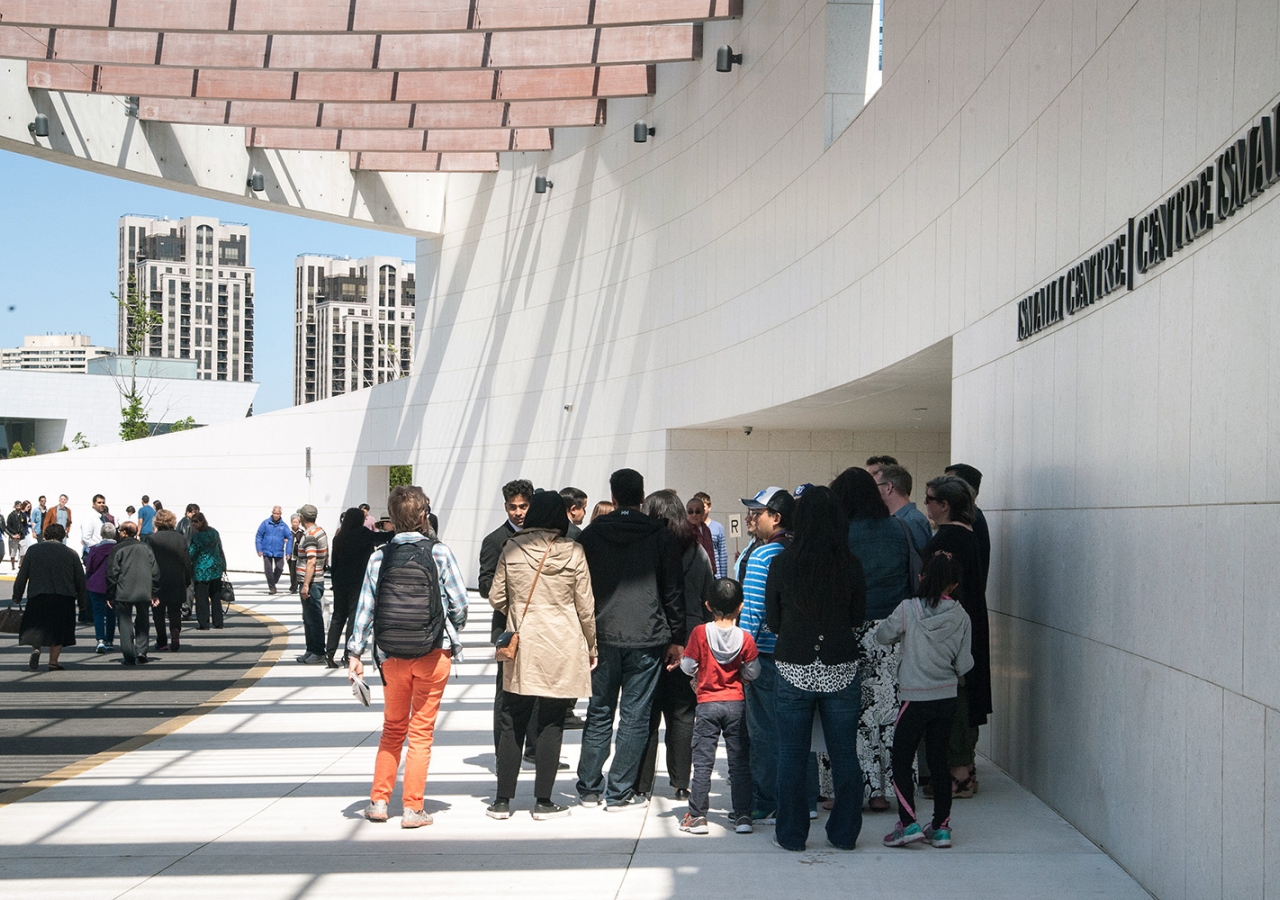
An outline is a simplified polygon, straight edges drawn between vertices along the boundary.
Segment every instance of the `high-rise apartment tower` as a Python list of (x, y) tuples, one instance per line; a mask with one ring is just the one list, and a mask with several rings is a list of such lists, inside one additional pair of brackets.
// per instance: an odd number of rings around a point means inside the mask
[(379, 384), (409, 374), (413, 360), (415, 300), (415, 264), (392, 257), (375, 256), (357, 260), (310, 254), (295, 258), (295, 404), (311, 402)]
[[(119, 220), (119, 297), (126, 297), (132, 277), (139, 293), (162, 319), (144, 340), (142, 356), (196, 360), (198, 378), (206, 380), (253, 381), (254, 344), (253, 269), (249, 264), (249, 226), (196, 216), (174, 220), (127, 214)], [(122, 306), (118, 316), (119, 353), (127, 354), (127, 332), (132, 323)]]

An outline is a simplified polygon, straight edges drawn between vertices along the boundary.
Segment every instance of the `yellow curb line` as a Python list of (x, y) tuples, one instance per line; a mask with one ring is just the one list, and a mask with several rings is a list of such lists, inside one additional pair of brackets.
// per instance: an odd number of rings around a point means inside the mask
[(288, 642), (288, 630), (273, 618), (233, 603), (231, 609), (250, 616), (267, 626), (271, 633), (271, 641), (257, 663), (231, 685), (197, 706), (107, 750), (101, 751), (34, 780), (0, 793), (0, 808), (29, 797), (46, 788), (54, 786), (140, 748), (178, 730), (191, 722), (229, 702), (261, 679), (281, 657)]

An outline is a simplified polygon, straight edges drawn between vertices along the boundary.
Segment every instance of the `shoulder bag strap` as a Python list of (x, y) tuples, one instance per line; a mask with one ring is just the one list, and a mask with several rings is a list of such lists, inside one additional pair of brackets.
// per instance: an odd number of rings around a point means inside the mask
[(539, 577), (546, 559), (549, 554), (550, 550), (554, 544), (554, 539), (548, 546), (541, 560), (535, 573), (535, 576), (530, 589), (529, 595), (524, 606), (520, 617), (519, 624), (522, 625), (526, 613), (537, 585)]

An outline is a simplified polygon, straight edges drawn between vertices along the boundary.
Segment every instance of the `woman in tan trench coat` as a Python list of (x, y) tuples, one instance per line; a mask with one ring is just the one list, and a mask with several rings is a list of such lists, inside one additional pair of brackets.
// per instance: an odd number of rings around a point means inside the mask
[(489, 598), (494, 609), (507, 615), (508, 628), (520, 634), (516, 659), (503, 662), (503, 699), (500, 716), (496, 799), (487, 811), (490, 818), (508, 819), (522, 759), (522, 743), (532, 717), (536, 717), (536, 759), (534, 820), (567, 816), (570, 810), (551, 801), (562, 741), (564, 717), (578, 697), (591, 696), (591, 673), (597, 658), (593, 595), (588, 567), (581, 545), (566, 538), (568, 519), (561, 496), (552, 490), (534, 494), (522, 531), (507, 540), (499, 558)]

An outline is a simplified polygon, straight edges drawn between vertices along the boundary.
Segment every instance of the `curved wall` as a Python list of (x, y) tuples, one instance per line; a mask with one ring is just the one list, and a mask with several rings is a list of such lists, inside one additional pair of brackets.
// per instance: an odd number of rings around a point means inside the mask
[[(610, 102), (607, 127), (558, 133), (555, 152), (527, 156), (495, 175), (450, 178), (441, 237), (419, 242), (419, 353), (413, 378), (311, 406), (134, 445), (5, 464), (28, 480), (74, 469), (85, 490), (150, 478), (225, 500), (235, 528), (252, 531), (258, 506), (313, 500), (329, 518), (368, 492), (365, 467), (412, 462), (464, 564), (500, 517), (498, 485), (516, 475), (601, 492), (611, 469), (631, 464), (658, 486), (689, 471), (679, 456), (693, 432), (735, 428), (767, 410), (875, 379), (941, 347), (953, 357), (949, 452), (987, 472), (982, 499), (995, 536), (991, 594), (997, 710), (980, 749), (1069, 817), (1160, 897), (1259, 897), (1280, 850), (1265, 813), (1280, 801), (1275, 655), (1280, 619), (1270, 601), (1262, 543), (1277, 530), (1279, 382), (1271, 375), (1280, 209), (1271, 191), (1123, 291), (1021, 343), (1016, 340), (1017, 302), (1170, 194), (1276, 102), (1280, 81), (1275, 0), (898, 0), (885, 3), (885, 84), (859, 117), (824, 152), (825, 2), (748, 2), (742, 21), (707, 25), (704, 46), (731, 43), (747, 61), (730, 75), (715, 74), (711, 60), (660, 68), (656, 98)], [(815, 434), (860, 431), (821, 409), (787, 426)], [(631, 124), (642, 117), (658, 130), (646, 145), (630, 141)], [(702, 472), (730, 461), (708, 442)], [(304, 444), (318, 460), (312, 480), (300, 475)], [(533, 194), (535, 173), (553, 179), (551, 194)], [(911, 427), (908, 420), (877, 422), (878, 432)], [(163, 464), (178, 457), (186, 482)]]

